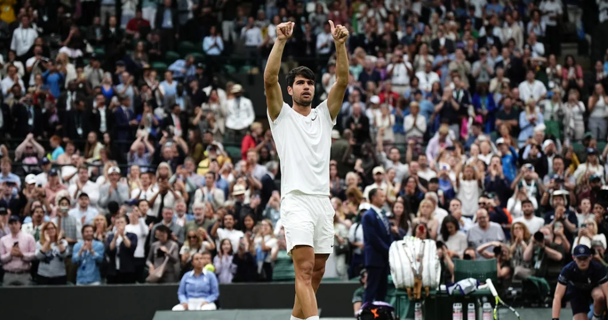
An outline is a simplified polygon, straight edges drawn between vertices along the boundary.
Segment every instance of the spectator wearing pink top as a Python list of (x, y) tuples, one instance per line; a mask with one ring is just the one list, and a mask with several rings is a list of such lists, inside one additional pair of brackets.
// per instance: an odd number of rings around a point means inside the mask
[(16, 216), (11, 216), (8, 221), (10, 233), (0, 239), (0, 258), (5, 275), (4, 276), (3, 286), (18, 286), (31, 284), (30, 273), (31, 261), (34, 260), (36, 245), (34, 238), (30, 235), (21, 231), (21, 224), (20, 219)]

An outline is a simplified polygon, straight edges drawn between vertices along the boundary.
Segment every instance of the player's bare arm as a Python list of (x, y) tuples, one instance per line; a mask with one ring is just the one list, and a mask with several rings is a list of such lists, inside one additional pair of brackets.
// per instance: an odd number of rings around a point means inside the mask
[(566, 286), (560, 283), (558, 283), (555, 291), (552, 308), (552, 318), (559, 318), (560, 313), (561, 309), (562, 298), (563, 298), (566, 292)]
[(277, 36), (267, 62), (264, 74), (264, 83), (268, 112), (272, 120), (275, 120), (278, 116), (284, 103), (280, 86), (278, 82), (278, 78), (283, 51), (287, 41), (293, 34), (294, 22), (279, 23), (276, 28)]
[(346, 45), (346, 40), (348, 39), (349, 33), (346, 27), (339, 25), (334, 26), (333, 20), (328, 20), (331, 28), (331, 32), (336, 48), (336, 54), (337, 58), (336, 65), (336, 81), (330, 90), (328, 97), (327, 103), (332, 119), (335, 119), (340, 111), (348, 83), (349, 69), (349, 60)]

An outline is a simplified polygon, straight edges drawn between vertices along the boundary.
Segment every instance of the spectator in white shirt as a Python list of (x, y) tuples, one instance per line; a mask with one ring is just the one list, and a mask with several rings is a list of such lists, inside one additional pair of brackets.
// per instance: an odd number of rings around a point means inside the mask
[(402, 95), (409, 89), (410, 85), (410, 77), (413, 69), (411, 63), (405, 60), (402, 50), (395, 50), (394, 55), (393, 53), (392, 63), (387, 66), (388, 76), (391, 76), (392, 90), (401, 95)]
[[(211, 231), (211, 235), (216, 238), (216, 247), (220, 247), (220, 245), (223, 239), (229, 239), (232, 245), (233, 250), (238, 249), (240, 239), (245, 236), (242, 231), (234, 229), (235, 223), (235, 217), (231, 214), (226, 214), (226, 210), (218, 210), (218, 218), (212, 227)], [(220, 223), (223, 222), (223, 226), (224, 227), (220, 228)]]
[(20, 85), (21, 93), (23, 96), (25, 93), (25, 87), (23, 82), (19, 76), (17, 67), (13, 65), (9, 65), (7, 68), (7, 74), (5, 78), (0, 82), (1, 86), (2, 94), (5, 99), (14, 97), (13, 96), (11, 88), (16, 84)]
[(426, 131), (427, 125), (426, 118), (419, 113), (420, 110), (419, 103), (415, 101), (410, 103), (410, 114), (405, 117), (404, 122), (404, 127), (406, 139), (414, 138), (418, 138), (422, 139)]
[[(88, 194), (81, 192), (78, 197), (78, 202), (77, 206), (69, 211), (69, 215), (75, 218), (77, 222), (77, 230), (81, 230), (84, 225), (93, 225), (94, 219), (98, 214), (97, 209), (91, 206), (89, 200)], [(77, 233), (78, 239), (82, 239), (82, 233)]]
[(527, 101), (533, 99), (535, 103), (539, 103), (546, 97), (547, 91), (545, 85), (540, 81), (535, 79), (535, 72), (533, 69), (529, 69), (526, 74), (526, 81), (520, 83), (518, 87), (520, 95), (520, 99), (523, 101)]
[(21, 25), (14, 30), (12, 39), (11, 44), (11, 50), (15, 51), (19, 59), (24, 61), (29, 51), (33, 45), (38, 35), (37, 31), (31, 27), (30, 22), (29, 16), (23, 15), (21, 18)]
[(259, 49), (263, 44), (263, 40), (262, 33), (259, 27), (255, 26), (255, 21), (253, 17), (249, 17), (248, 22), (246, 26), (242, 28), (241, 33), (241, 37), (244, 41), (244, 45), (247, 52), (247, 56), (256, 59), (259, 55)]
[(227, 135), (236, 141), (240, 141), (245, 135), (247, 130), (255, 120), (255, 114), (251, 100), (242, 96), (243, 89), (241, 85), (235, 84), (232, 88), (231, 92), (235, 97), (226, 101), (226, 109), (227, 113), (226, 120)]
[(543, 43), (537, 41), (537, 37), (534, 33), (530, 33), (526, 46), (529, 47), (530, 50), (533, 58), (542, 57), (545, 55), (545, 48)]
[(323, 32), (317, 35), (316, 45), (317, 51), (318, 54), (324, 56), (329, 56), (333, 47), (333, 38), (330, 32), (330, 26), (327, 22), (324, 24), (324, 28)]
[(68, 187), (68, 191), (71, 198), (71, 202), (74, 203), (80, 198), (80, 194), (85, 193), (88, 195), (89, 202), (92, 207), (96, 207), (99, 199), (99, 187), (93, 182), (89, 180), (89, 175), (88, 168), (83, 165), (78, 167), (77, 173), (77, 177), (74, 183)]
[(438, 74), (432, 70), (433, 66), (433, 63), (429, 61), (426, 61), (425, 66), (425, 70), (417, 72), (416, 76), (419, 80), (419, 89), (423, 90), (427, 92), (432, 92), (432, 85), (436, 82), (441, 82)]

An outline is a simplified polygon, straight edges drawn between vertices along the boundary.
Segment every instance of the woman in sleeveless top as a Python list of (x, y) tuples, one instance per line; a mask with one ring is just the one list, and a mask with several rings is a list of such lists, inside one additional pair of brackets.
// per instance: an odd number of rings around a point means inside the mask
[(606, 139), (607, 133), (606, 124), (607, 126), (606, 115), (606, 111), (608, 104), (608, 96), (606, 96), (603, 85), (601, 83), (597, 83), (594, 87), (593, 95), (589, 97), (588, 106), (590, 113), (588, 123), (588, 129), (592, 134), (594, 139), (598, 140), (602, 140)]
[(554, 93), (550, 99), (546, 99), (541, 102), (541, 107), (543, 114), (544, 119), (544, 123), (546, 127), (545, 133), (553, 135), (557, 139), (561, 139), (561, 124), (564, 113), (563, 108), (563, 104), (562, 100), (561, 91), (559, 87), (555, 87), (552, 92)]
[(478, 208), (478, 202), (477, 200), (481, 194), (483, 189), (482, 182), (478, 172), (472, 164), (469, 164), (464, 167), (463, 173), (457, 172), (457, 179), (456, 183), (458, 191), (457, 194), (457, 198), (462, 202), (462, 214), (468, 217), (470, 216), (474, 216)]

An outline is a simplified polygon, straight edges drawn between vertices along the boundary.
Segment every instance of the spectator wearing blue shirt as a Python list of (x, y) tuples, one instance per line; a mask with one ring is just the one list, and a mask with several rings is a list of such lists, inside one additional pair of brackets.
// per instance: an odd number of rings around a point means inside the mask
[(9, 182), (7, 183), (15, 184), (16, 188), (20, 190), (21, 188), (21, 179), (16, 174), (12, 173), (12, 165), (10, 160), (7, 156), (7, 158), (3, 158), (0, 165), (0, 183), (4, 183)]
[(191, 77), (196, 75), (196, 69), (195, 60), (193, 56), (189, 55), (184, 59), (179, 59), (169, 66), (169, 70), (173, 72), (173, 78), (179, 81), (183, 80), (187, 77)]
[(217, 56), (221, 55), (222, 51), (224, 50), (224, 46), (222, 38), (217, 34), (217, 30), (215, 26), (210, 26), (210, 34), (204, 38), (203, 43), (203, 49), (207, 56)]
[(101, 278), (99, 266), (101, 265), (104, 255), (104, 244), (101, 242), (93, 239), (94, 230), (91, 225), (85, 225), (82, 229), (82, 234), (83, 240), (74, 245), (72, 256), (72, 263), (78, 266), (77, 272), (76, 283), (78, 285), (101, 285)]
[(518, 154), (514, 147), (506, 144), (503, 138), (496, 139), (496, 144), (501, 154), (501, 160), (503, 168), (504, 175), (511, 181), (513, 181), (517, 175), (517, 166)]
[(42, 75), (44, 83), (49, 86), (49, 90), (52, 96), (56, 99), (58, 99), (60, 95), (61, 88), (65, 79), (66, 70), (65, 72), (65, 66), (60, 65), (56, 65), (52, 60), (47, 63), (47, 69)]
[(209, 255), (205, 256), (200, 253), (193, 255), (192, 262), (193, 270), (187, 273), (183, 276), (179, 286), (178, 293), (179, 304), (173, 307), (172, 311), (182, 311), (189, 310), (193, 311), (206, 310), (216, 310), (217, 308), (214, 302), (219, 298), (219, 288), (217, 279), (214, 273), (206, 269), (205, 265), (210, 264), (210, 259)]

